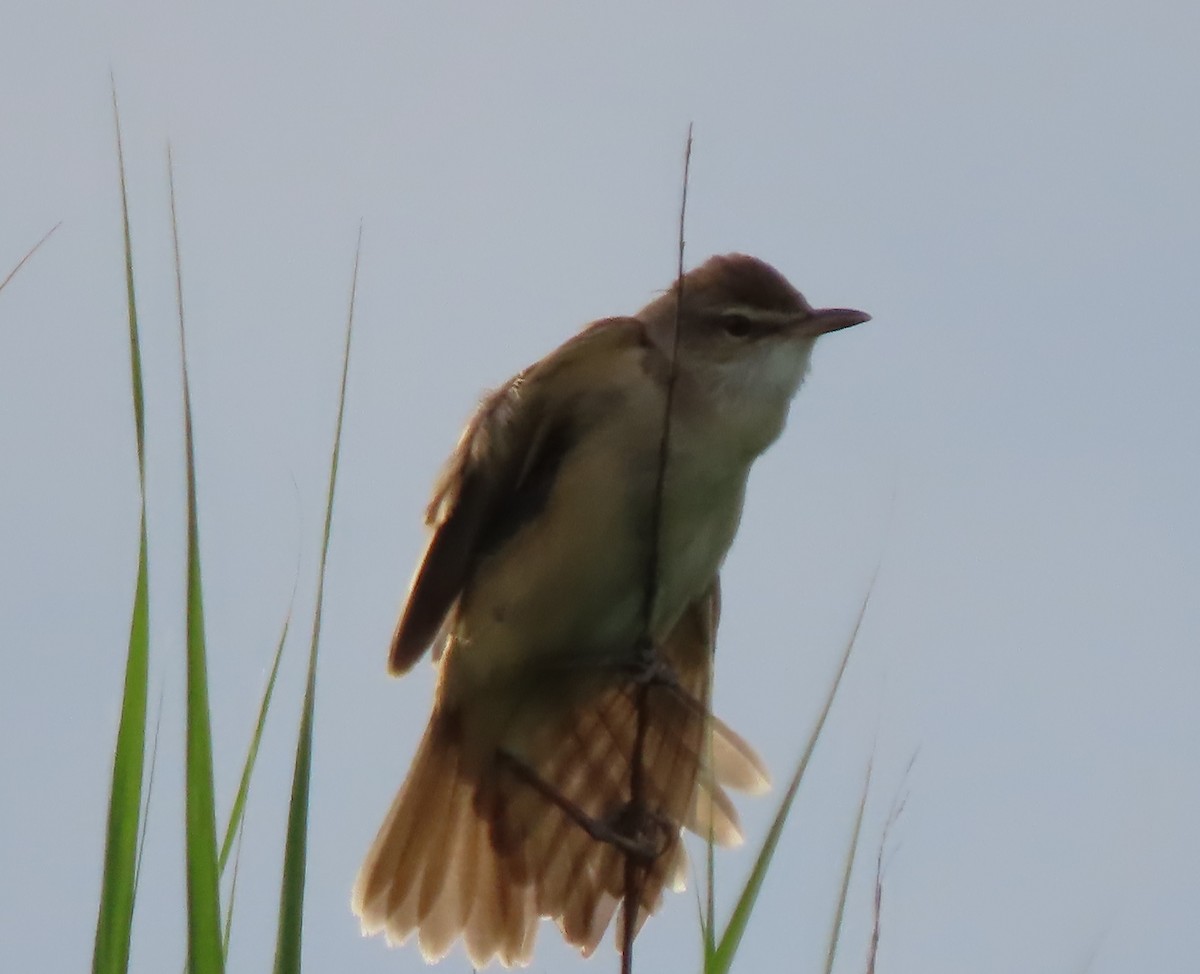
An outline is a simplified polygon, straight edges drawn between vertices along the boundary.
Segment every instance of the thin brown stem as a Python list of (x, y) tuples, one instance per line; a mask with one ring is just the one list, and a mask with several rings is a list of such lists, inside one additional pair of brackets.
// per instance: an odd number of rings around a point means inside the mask
[(901, 785), (894, 800), (885, 823), (877, 852), (873, 900), (871, 937), (869, 941), (866, 974), (875, 974), (877, 957), (881, 936), (881, 924), (883, 897), (883, 882), (885, 867), (885, 857), (892, 829), (903, 812), (907, 799), (907, 781), (917, 757), (918, 752), (914, 751), (901, 779)]
[(50, 237), (61, 225), (61, 221), (56, 224), (39, 239), (24, 255), (3, 280), (0, 280), (0, 291), (4, 288)]
[[(669, 455), (671, 425), (684, 297), (684, 263), (686, 203), (694, 131), (689, 123), (685, 148), (677, 249), (676, 303), (655, 488), (652, 503), (650, 529), (651, 544), (647, 565), (643, 607), (643, 638), (638, 649), (638, 661), (647, 674), (660, 670), (652, 624), (659, 582), (662, 517), (666, 471)], [(624, 895), (622, 915), (621, 974), (632, 974), (633, 943), (636, 933), (642, 893), (652, 861), (627, 853), (625, 858)], [(648, 721), (647, 706), (650, 681), (642, 679), (636, 689), (636, 719), (635, 738), (630, 765), (630, 816), (635, 823), (646, 821), (644, 749)]]

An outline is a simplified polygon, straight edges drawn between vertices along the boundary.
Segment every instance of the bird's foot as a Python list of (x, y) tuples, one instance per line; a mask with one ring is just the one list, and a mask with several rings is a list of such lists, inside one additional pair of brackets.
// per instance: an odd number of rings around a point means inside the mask
[(624, 667), (629, 674), (633, 683), (640, 686), (661, 686), (677, 690), (680, 685), (674, 671), (661, 657), (656, 647), (647, 636), (642, 636), (635, 646), (633, 660), (628, 663)]

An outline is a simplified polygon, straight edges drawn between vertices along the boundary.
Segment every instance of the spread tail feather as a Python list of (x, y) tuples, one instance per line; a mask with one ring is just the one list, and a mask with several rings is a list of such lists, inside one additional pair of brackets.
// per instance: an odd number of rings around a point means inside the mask
[[(680, 829), (687, 828), (724, 846), (742, 840), (737, 814), (725, 788), (759, 792), (769, 785), (765, 767), (746, 742), (707, 711), (716, 594), (692, 606), (660, 650), (675, 680), (638, 685), (612, 671), (553, 671), (529, 678), (539, 682), (491, 687), (488, 704), (473, 715), (488, 718), (470, 730), (437, 709), (407, 776), (359, 873), (352, 902), (366, 934), (384, 932), (391, 943), (403, 943), (415, 933), (426, 960), (440, 959), (460, 937), (477, 969), (497, 958), (506, 966), (530, 962), (539, 917), (554, 919), (568, 942), (591, 955), (619, 911), (618, 938), (624, 925), (625, 852), (592, 836), (564, 807), (617, 831), (631, 801), (631, 759), (637, 735), (639, 695), (645, 694), (641, 805), (661, 827), (658, 856), (642, 871), (634, 931), (660, 906), (665, 888), (682, 888), (687, 862)], [(535, 787), (499, 757), (501, 752), (528, 770), (543, 787)], [(463, 739), (469, 739), (472, 758), (466, 758)]]
[[(725, 786), (746, 785), (761, 788), (762, 764), (745, 743), (714, 721), (713, 736), (722, 740), (723, 761), (709, 770), (703, 761), (705, 716), (691, 701), (683, 700), (674, 688), (653, 686), (648, 689), (643, 753), (643, 800), (650, 813), (668, 827), (660, 837), (662, 852), (643, 875), (635, 923), (637, 928), (660, 907), (665, 888), (682, 889), (688, 862), (679, 829), (685, 827), (724, 846), (742, 841), (738, 817)], [(592, 838), (564, 812), (521, 781), (504, 781), (507, 829), (525, 835), (524, 847), (540, 914), (556, 920), (566, 940), (590, 956), (616, 913), (623, 912), (625, 888), (625, 855), (617, 849)], [(526, 740), (519, 756), (554, 792), (594, 821), (613, 822), (630, 798), (630, 761), (637, 727), (636, 691), (626, 684), (596, 694)]]
[(436, 716), (426, 732), (406, 781), (398, 793), (367, 856), (354, 887), (352, 904), (366, 935), (384, 933), (391, 944), (403, 944), (416, 932), (423, 956), (429, 961), (441, 959), (461, 936), (473, 965), (481, 968), (496, 956), (506, 966), (529, 963), (538, 918), (531, 888), (511, 881), (509, 865), (495, 851), (490, 834), (490, 824), (479, 808), (481, 792), (472, 777), (463, 773), (461, 749)]

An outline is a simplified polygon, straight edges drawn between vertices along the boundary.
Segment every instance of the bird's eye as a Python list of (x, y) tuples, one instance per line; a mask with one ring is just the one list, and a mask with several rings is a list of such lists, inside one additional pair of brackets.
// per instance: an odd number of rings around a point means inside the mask
[(721, 325), (726, 334), (735, 338), (745, 338), (751, 333), (753, 326), (749, 318), (736, 314), (721, 315)]

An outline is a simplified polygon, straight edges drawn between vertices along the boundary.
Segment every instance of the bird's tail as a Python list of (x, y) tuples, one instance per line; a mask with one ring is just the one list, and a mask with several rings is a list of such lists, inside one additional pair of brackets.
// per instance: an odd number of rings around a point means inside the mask
[(464, 773), (462, 749), (450, 725), (435, 714), (423, 739), (409, 773), (391, 807), (361, 869), (353, 892), (353, 907), (366, 934), (385, 933), (390, 944), (402, 944), (416, 931), (423, 956), (430, 961), (442, 958), (460, 935), (475, 966), (482, 967), (495, 955), (507, 966), (530, 961), (538, 917), (531, 887), (511, 881), (508, 868), (494, 848), (488, 820), (477, 811), (475, 775)]
[[(737, 814), (725, 786), (760, 792), (769, 785), (764, 767), (747, 743), (672, 686), (646, 686), (644, 702), (638, 705), (639, 689), (625, 684), (594, 695), (528, 741), (519, 757), (565, 802), (595, 822), (619, 824), (631, 801), (632, 756), (636, 748), (640, 705), (645, 723), (641, 749), (641, 806), (662, 828), (654, 838), (659, 854), (639, 875), (635, 931), (661, 904), (665, 888), (683, 889), (688, 863), (680, 832), (684, 827), (721, 845), (736, 845), (742, 840)], [(519, 849), (520, 873), (534, 891), (537, 914), (554, 919), (567, 941), (587, 955), (594, 951), (616, 913), (621, 912), (616, 931), (618, 945), (623, 938), (626, 854), (615, 845), (595, 840), (556, 803), (547, 801), (539, 791), (511, 775), (497, 777), (498, 802), (493, 826), (503, 848)], [(706, 755), (705, 727), (711, 728), (711, 755)]]
[[(568, 941), (590, 955), (622, 904), (625, 891), (625, 854), (613, 845), (594, 839), (556, 803), (496, 759), (482, 771), (468, 769), (451, 724), (435, 715), (361, 870), (352, 897), (365, 934), (385, 933), (390, 944), (403, 943), (416, 933), (423, 956), (430, 961), (442, 958), (461, 935), (473, 965), (483, 967), (495, 957), (506, 966), (530, 962), (539, 917), (553, 918)], [(767, 785), (765, 772), (748, 744), (712, 717), (712, 761), (704, 760), (703, 715), (667, 687), (653, 687), (649, 693), (643, 755), (644, 805), (665, 825), (660, 854), (641, 876), (636, 926), (659, 907), (665, 887), (682, 888), (687, 860), (678, 830), (682, 826), (726, 846), (741, 841), (736, 812), (724, 786), (759, 792)], [(626, 686), (593, 695), (526, 739), (517, 756), (553, 794), (596, 822), (613, 822), (630, 797), (630, 763), (637, 721), (634, 690)]]
[(515, 691), (492, 687), (486, 708), (490, 718), (487, 734), (463, 725), (463, 714), (436, 709), (408, 776), (390, 810), (357, 879), (353, 902), (366, 934), (385, 932), (391, 943), (404, 943), (415, 931), (426, 959), (438, 959), (461, 937), (477, 969), (497, 957), (505, 966), (530, 962), (539, 917), (553, 918), (567, 939), (586, 955), (593, 952), (624, 900), (626, 852), (581, 827), (580, 816), (620, 832), (631, 806), (635, 765), (640, 768), (640, 807), (658, 825), (657, 857), (640, 871), (635, 930), (659, 907), (665, 887), (681, 887), (687, 869), (681, 827), (728, 846), (741, 840), (736, 812), (724, 788), (758, 792), (769, 786), (765, 768), (748, 744), (707, 712), (712, 612), (700, 606), (683, 619), (661, 651), (672, 678), (640, 684), (614, 674), (559, 671)]

